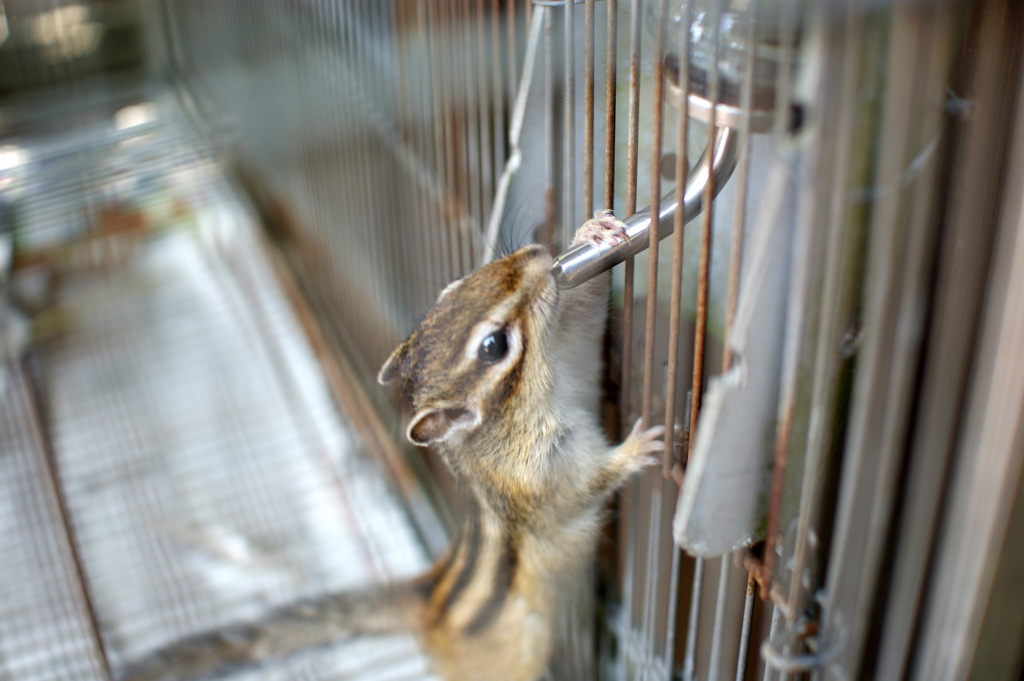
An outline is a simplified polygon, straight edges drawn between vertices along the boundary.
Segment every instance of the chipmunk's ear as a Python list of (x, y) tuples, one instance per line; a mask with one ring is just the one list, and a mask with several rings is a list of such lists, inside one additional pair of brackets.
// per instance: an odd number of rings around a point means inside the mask
[(416, 446), (427, 446), (447, 439), (457, 432), (474, 427), (480, 423), (480, 416), (478, 412), (464, 405), (425, 409), (418, 412), (414, 415), (407, 430), (407, 439)]
[(405, 354), (408, 346), (408, 340), (402, 343), (393, 351), (384, 364), (378, 374), (377, 380), (381, 385), (385, 385), (391, 382), (401, 374), (404, 367)]

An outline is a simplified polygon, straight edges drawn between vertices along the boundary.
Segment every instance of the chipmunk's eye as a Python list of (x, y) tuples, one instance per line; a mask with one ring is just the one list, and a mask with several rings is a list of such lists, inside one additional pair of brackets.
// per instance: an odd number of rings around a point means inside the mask
[(499, 361), (507, 355), (509, 349), (508, 342), (508, 337), (506, 331), (502, 329), (491, 334), (484, 338), (479, 347), (478, 354), (479, 359), (485, 362), (491, 363)]

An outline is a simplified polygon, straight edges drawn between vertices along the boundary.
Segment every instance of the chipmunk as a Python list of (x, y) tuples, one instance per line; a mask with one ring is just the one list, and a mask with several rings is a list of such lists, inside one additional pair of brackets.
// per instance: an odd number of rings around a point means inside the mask
[[(402, 627), (416, 631), (438, 675), (449, 681), (572, 681), (593, 678), (589, 649), (591, 577), (604, 502), (614, 490), (662, 451), (663, 426), (641, 431), (638, 423), (622, 445), (608, 447), (596, 418), (600, 344), (607, 308), (607, 274), (560, 293), (551, 272), (552, 258), (543, 247), (532, 244), (447, 285), (418, 327), (390, 355), (377, 377), (382, 384), (397, 383), (414, 412), (405, 434), (414, 445), (434, 447), (467, 496), (467, 511), (460, 533), (440, 560), (420, 578), (367, 594), (340, 594), (289, 606), (272, 613), (265, 623), (243, 625), (188, 641), (146, 660), (123, 678), (134, 680), (191, 678), (338, 638), (342, 632), (370, 632)], [(574, 242), (618, 243), (626, 238), (622, 223), (603, 210), (577, 230)]]

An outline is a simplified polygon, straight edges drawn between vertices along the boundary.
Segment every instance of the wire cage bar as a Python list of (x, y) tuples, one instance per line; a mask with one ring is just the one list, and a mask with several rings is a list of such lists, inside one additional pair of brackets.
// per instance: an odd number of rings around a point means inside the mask
[[(701, 679), (1012, 678), (1021, 671), (1024, 619), (1012, 578), (1022, 499), (1020, 336), (1019, 258), (1021, 9), (1013, 0), (784, 3), (770, 0), (368, 0), (52, 2), (0, 1), (0, 312), (5, 344), (0, 440), (9, 504), (0, 520), (11, 553), (0, 608), (0, 678), (112, 678), (145, 652), (301, 596), (413, 574), (441, 554), (460, 511), (458, 493), (437, 457), (405, 447), (401, 410), (376, 383), (376, 369), (447, 283), (528, 242), (548, 246), (563, 290), (611, 269), (611, 317), (603, 342), (602, 421), (611, 442), (636, 423), (667, 425), (663, 460), (624, 487), (610, 510), (597, 568), (596, 651), (600, 679)], [(249, 673), (253, 678), (431, 678), (412, 638), (393, 637), (364, 647), (347, 644)], [(629, 238), (617, 247), (568, 246), (576, 227), (603, 209), (624, 220)], [(60, 587), (34, 602), (42, 580)]]

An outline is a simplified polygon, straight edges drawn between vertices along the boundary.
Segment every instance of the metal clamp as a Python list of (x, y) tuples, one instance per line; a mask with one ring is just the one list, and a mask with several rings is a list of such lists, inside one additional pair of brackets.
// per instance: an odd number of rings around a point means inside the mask
[[(649, 231), (652, 221), (649, 207), (632, 215), (624, 220), (628, 240), (615, 246), (596, 246), (588, 243), (575, 245), (555, 259), (552, 270), (560, 289), (572, 288), (607, 270), (646, 249), (649, 244)], [(703, 196), (710, 177), (715, 179), (713, 188), (715, 196), (729, 179), (737, 164), (741, 142), (737, 131), (728, 127), (719, 127), (716, 132), (714, 148), (707, 147), (698, 163), (689, 174), (683, 197), (684, 223), (693, 219), (701, 213)], [(674, 231), (668, 227), (674, 218), (678, 206), (674, 190), (668, 197), (663, 198), (658, 208), (658, 240), (666, 238)]]

